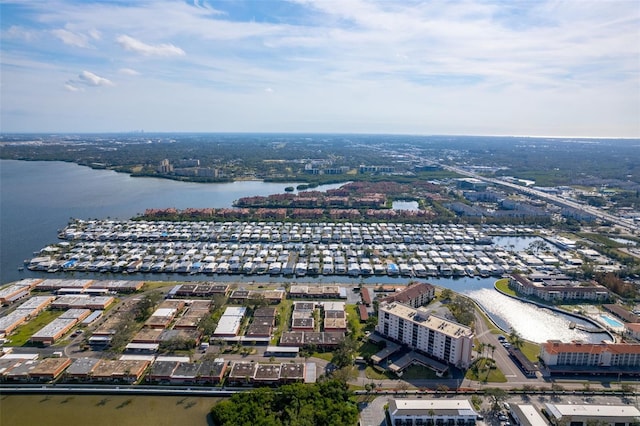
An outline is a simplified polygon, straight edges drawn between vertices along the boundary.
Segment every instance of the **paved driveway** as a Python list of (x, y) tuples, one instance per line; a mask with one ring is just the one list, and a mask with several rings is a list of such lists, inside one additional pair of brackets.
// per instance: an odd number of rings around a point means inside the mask
[(384, 405), (388, 403), (391, 397), (387, 396), (379, 396), (374, 399), (365, 406), (362, 410), (360, 414), (360, 424), (363, 426), (386, 426), (385, 414), (384, 409)]

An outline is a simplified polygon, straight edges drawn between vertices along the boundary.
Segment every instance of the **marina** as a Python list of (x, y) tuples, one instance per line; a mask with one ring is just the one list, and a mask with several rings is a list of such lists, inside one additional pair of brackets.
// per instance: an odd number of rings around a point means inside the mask
[(492, 234), (509, 235), (514, 239), (523, 234), (533, 241), (540, 238), (530, 236), (536, 231), (525, 227), (499, 227), (426, 224), (326, 222), (318, 223), (250, 222), (191, 222), (91, 220), (75, 219), (59, 232), (60, 242), (46, 246), (24, 263), (29, 270), (43, 272), (79, 272), (129, 274), (235, 275), (256, 276), (262, 275), (302, 277), (324, 275), (343, 275), (354, 278), (376, 276), (415, 278), (438, 277), (498, 277), (513, 270), (566, 271), (577, 268), (577, 256), (569, 252), (547, 253), (537, 256), (530, 250), (515, 250), (492, 243)]

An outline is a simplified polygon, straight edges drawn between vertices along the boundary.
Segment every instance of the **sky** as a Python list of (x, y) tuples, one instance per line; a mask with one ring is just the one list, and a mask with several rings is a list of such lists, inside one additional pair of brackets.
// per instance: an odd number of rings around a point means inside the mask
[(640, 1), (634, 0), (369, 1), (365, 0), (216, 1), (210, 0), (1, 0), (0, 7), (0, 132), (275, 132), (567, 136), (640, 138)]

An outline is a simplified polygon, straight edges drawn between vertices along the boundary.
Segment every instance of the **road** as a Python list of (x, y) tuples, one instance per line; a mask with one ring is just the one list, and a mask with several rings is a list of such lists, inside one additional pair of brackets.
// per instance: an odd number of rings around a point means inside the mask
[(485, 182), (507, 187), (534, 197), (545, 200), (557, 205), (574, 208), (578, 210), (592, 215), (600, 219), (614, 223), (619, 226), (632, 233), (637, 233), (640, 227), (631, 220), (621, 218), (606, 212), (596, 207), (587, 205), (568, 199), (517, 184), (498, 179), (485, 177), (476, 173), (470, 172), (458, 167), (441, 164), (439, 165), (447, 170), (452, 171), (461, 175), (478, 179)]

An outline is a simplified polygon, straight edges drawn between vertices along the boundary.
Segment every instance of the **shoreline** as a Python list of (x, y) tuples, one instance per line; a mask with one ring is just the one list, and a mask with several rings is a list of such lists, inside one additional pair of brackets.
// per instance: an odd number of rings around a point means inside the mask
[[(617, 339), (615, 337), (612, 332), (603, 327), (596, 321), (589, 317), (578, 314), (571, 312), (566, 311), (553, 306), (530, 300), (509, 294), (498, 288), (497, 284), (498, 280), (494, 284), (494, 289), (503, 295), (519, 301), (525, 303), (531, 304), (536, 306), (542, 308), (548, 309), (555, 312), (569, 316), (583, 320), (588, 322), (600, 329), (602, 333), (606, 333), (611, 339), (615, 343)], [(502, 329), (501, 327), (498, 328)]]

